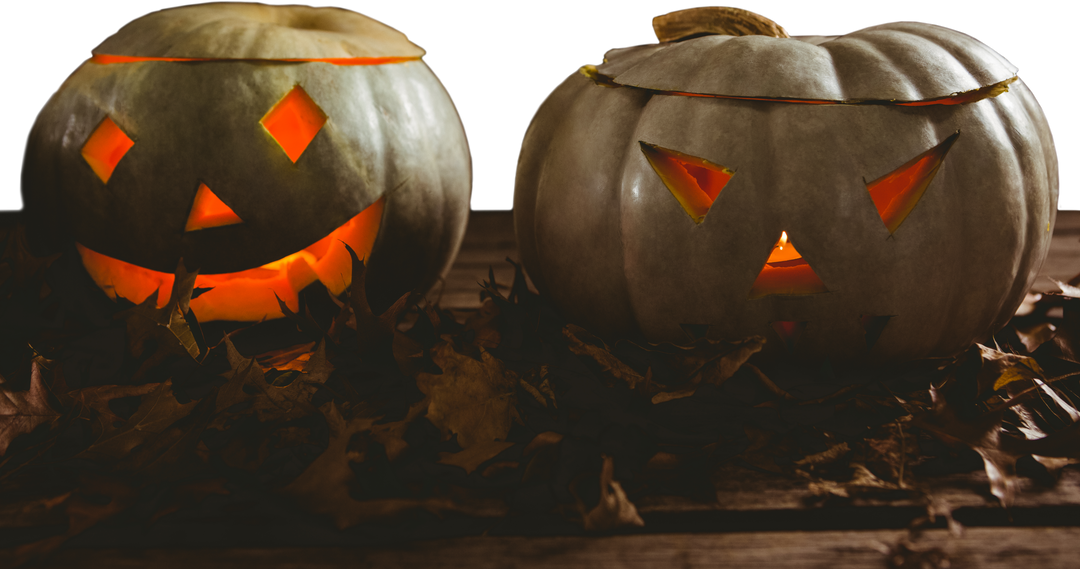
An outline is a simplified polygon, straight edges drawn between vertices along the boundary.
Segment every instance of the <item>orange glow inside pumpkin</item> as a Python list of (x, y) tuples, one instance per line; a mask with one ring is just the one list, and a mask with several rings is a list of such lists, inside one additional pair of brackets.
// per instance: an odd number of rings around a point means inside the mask
[(641, 149), (652, 167), (683, 208), (696, 224), (700, 224), (724, 187), (734, 175), (734, 171), (703, 159), (640, 141)]
[(774, 246), (767, 261), (753, 284), (750, 294), (750, 300), (772, 295), (802, 295), (828, 292), (826, 287), (807, 262), (798, 252), (790, 241), (785, 230)]
[(770, 323), (773, 329), (783, 342), (787, 350), (791, 351), (804, 330), (806, 329), (808, 322), (790, 321), (775, 321)]
[[(343, 243), (349, 244), (362, 260), (369, 255), (378, 232), (384, 205), (384, 197), (380, 199), (323, 238), (302, 250), (257, 268), (231, 273), (198, 275), (194, 287), (211, 289), (192, 299), (190, 306), (199, 321), (223, 320), (254, 321), (283, 316), (275, 294), (293, 311), (298, 310), (298, 292), (319, 279), (333, 295), (341, 294), (351, 282), (351, 259)], [(77, 243), (84, 266), (97, 285), (112, 298), (123, 297), (139, 304), (157, 291), (157, 307), (164, 307), (169, 301), (174, 275), (144, 268), (95, 252)]]
[(917, 156), (890, 173), (866, 184), (867, 189), (881, 218), (891, 234), (895, 232), (921, 199), (952, 145), (959, 136), (957, 132), (935, 147)]
[(285, 152), (291, 160), (295, 163), (326, 122), (328, 117), (322, 110), (300, 86), (296, 85), (272, 107), (260, 121), (263, 126)]
[(242, 219), (202, 182), (198, 188), (185, 228), (185, 232), (195, 231), (208, 228), (224, 226), (242, 223)]
[(103, 183), (107, 183), (117, 164), (135, 143), (112, 121), (110, 117), (106, 116), (83, 145), (80, 153)]

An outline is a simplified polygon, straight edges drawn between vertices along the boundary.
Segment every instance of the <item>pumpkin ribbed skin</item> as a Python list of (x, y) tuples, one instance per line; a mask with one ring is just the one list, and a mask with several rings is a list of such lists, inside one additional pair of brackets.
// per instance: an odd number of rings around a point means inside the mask
[[(369, 258), (368, 289), (374, 307), (385, 306), (409, 289), (429, 287), (448, 270), (463, 237), (469, 206), (471, 171), (467, 142), (453, 104), (434, 74), (418, 57), (424, 53), (395, 30), (363, 16), (342, 10), (236, 4), (212, 4), (165, 10), (134, 21), (96, 49), (94, 54), (143, 58), (209, 58), (205, 61), (139, 61), (105, 64), (91, 59), (76, 70), (43, 108), (30, 135), (23, 169), (23, 198), (37, 235), (57, 245), (71, 238), (95, 252), (155, 271), (172, 273), (179, 259), (204, 274), (229, 273), (258, 267), (309, 246), (384, 196), (385, 202), (378, 235)], [(326, 121), (294, 164), (259, 120), (294, 87), (299, 85), (326, 116)], [(92, 171), (79, 151), (106, 116), (135, 142), (105, 183)], [(200, 184), (205, 184), (243, 220), (242, 224), (185, 232), (185, 224)], [(394, 63), (342, 65), (326, 62), (277, 59), (397, 57)]]
[[(967, 104), (908, 107), (885, 104), (806, 104), (671, 95), (618, 84), (618, 52), (609, 52), (608, 69), (617, 68), (601, 85), (582, 74), (573, 74), (549, 96), (537, 113), (522, 143), (515, 192), (515, 223), (523, 264), (534, 282), (571, 319), (607, 336), (641, 338), (654, 342), (687, 340), (683, 324), (708, 325), (709, 337), (740, 338), (755, 334), (770, 338), (773, 354), (783, 350), (772, 322), (807, 323), (793, 348), (797, 355), (894, 360), (955, 354), (1006, 323), (1029, 289), (1049, 246), (1057, 199), (1057, 160), (1048, 125), (1034, 97), (1019, 79), (1005, 93)], [(699, 225), (689, 217), (641, 152), (640, 141), (695, 156), (736, 171)], [(891, 236), (865, 186), (960, 131), (921, 200)], [(749, 292), (783, 230), (828, 289), (827, 293), (750, 298)], [(681, 70), (691, 82), (732, 61), (682, 61)], [(868, 348), (863, 316), (891, 316), (879, 339)], [(770, 97), (817, 98), (791, 81), (784, 90), (769, 92)], [(760, 53), (798, 39), (750, 38)], [(968, 90), (971, 74), (964, 73), (958, 89), (945, 88), (945, 94)], [(975, 41), (953, 31), (954, 46)], [(668, 86), (674, 91), (691, 91), (675, 79)], [(921, 71), (905, 75), (918, 88)], [(750, 75), (745, 68), (716, 74)], [(1000, 68), (981, 83), (999, 81)], [(928, 26), (936, 36), (948, 36), (941, 28)], [(761, 68), (759, 74), (779, 73), (774, 68)], [(879, 99), (872, 89), (863, 98)], [(798, 69), (798, 58), (785, 64)], [(919, 64), (918, 52), (907, 59)]]

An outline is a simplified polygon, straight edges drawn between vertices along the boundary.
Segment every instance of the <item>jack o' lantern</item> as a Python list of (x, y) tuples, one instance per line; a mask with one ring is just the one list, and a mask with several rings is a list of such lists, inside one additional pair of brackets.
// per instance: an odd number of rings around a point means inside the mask
[(525, 137), (518, 166), (514, 210), (521, 259), (533, 281), (570, 318), (605, 335), (678, 342), (699, 337), (734, 338), (759, 335), (772, 339), (766, 349), (799, 357), (898, 359), (952, 355), (1005, 324), (1024, 297), (1048, 250), (1058, 194), (1057, 160), (1048, 125), (1036, 100), (1005, 59), (970, 36), (929, 24), (895, 22), (836, 37), (789, 37), (777, 24), (747, 11), (702, 7), (655, 18), (660, 43), (609, 51), (602, 65), (584, 67), (555, 89), (537, 113)]
[(254, 320), (282, 316), (275, 294), (296, 310), (298, 291), (317, 280), (338, 294), (350, 283), (348, 244), (368, 263), (368, 299), (377, 310), (411, 289), (430, 286), (448, 269), (463, 236), (468, 213), (471, 180), (470, 159), (464, 132), (450, 98), (421, 58), (424, 52), (399, 32), (365, 16), (341, 9), (225, 3), (167, 9), (134, 20), (93, 50), (93, 55), (68, 78), (40, 113), (29, 138), (23, 172), (23, 196), (35, 240), (44, 248), (57, 248), (73, 239), (89, 275), (110, 295), (140, 302), (158, 290), (158, 304), (166, 303), (178, 261), (201, 273), (194, 286), (211, 289), (190, 302), (199, 320)]

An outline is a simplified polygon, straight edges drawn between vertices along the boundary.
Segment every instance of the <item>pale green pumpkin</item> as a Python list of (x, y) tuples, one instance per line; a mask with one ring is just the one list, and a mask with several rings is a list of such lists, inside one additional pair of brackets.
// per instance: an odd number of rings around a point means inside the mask
[[(140, 269), (171, 275), (179, 260), (204, 275), (280, 269), (281, 279), (301, 287), (315, 278), (291, 256), (321, 240), (340, 259), (349, 257), (331, 232), (367, 210), (367, 227), (353, 245), (369, 263), (368, 292), (375, 307), (384, 306), (411, 289), (429, 287), (448, 269), (463, 236), (468, 213), (471, 181), (470, 158), (464, 132), (449, 96), (421, 58), (424, 52), (395, 30), (362, 15), (340, 9), (222, 3), (163, 10), (133, 21), (92, 51), (94, 55), (68, 78), (41, 112), (30, 135), (23, 172), (23, 197), (38, 241), (58, 246), (73, 238), (89, 264), (89, 252), (125, 263), (127, 273)], [(290, 294), (261, 284), (228, 300), (214, 300), (225, 286), (221, 280), (195, 285), (219, 287), (191, 304), (199, 317), (247, 320), (280, 316), (273, 293)], [(337, 293), (348, 283), (350, 271), (337, 265), (316, 270), (317, 278)], [(123, 270), (102, 271), (88, 266), (100, 285), (112, 291)], [(129, 141), (114, 133), (91, 145), (91, 137), (102, 127), (118, 128)], [(238, 310), (223, 305), (243, 304), (253, 294), (266, 309)], [(287, 107), (275, 128), (270, 109)], [(214, 206), (226, 217), (212, 218)]]

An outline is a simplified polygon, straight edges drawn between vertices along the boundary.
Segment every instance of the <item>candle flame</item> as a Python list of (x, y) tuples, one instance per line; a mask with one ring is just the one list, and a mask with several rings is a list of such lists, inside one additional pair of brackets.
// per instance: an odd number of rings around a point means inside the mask
[(782, 234), (777, 246), (779, 247), (779, 249), (783, 250), (784, 246), (788, 243), (788, 235), (787, 237), (786, 231), (782, 231)]

